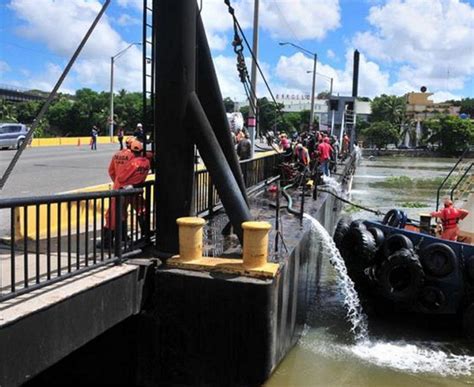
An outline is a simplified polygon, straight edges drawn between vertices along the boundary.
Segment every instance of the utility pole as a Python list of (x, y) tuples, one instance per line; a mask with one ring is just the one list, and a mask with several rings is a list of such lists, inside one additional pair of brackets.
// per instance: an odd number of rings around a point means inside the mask
[(114, 90), (113, 92), (114, 86), (114, 56), (112, 56), (111, 59), (111, 67), (110, 88), (110, 117), (109, 119), (110, 121), (109, 133), (110, 139), (111, 144), (113, 140), (114, 116)]
[(254, 0), (254, 10), (253, 33), (253, 46), (252, 48), (254, 56), (252, 61), (251, 72), (251, 88), (254, 92), (254, 95), (251, 93), (250, 97), (251, 101), (249, 101), (249, 114), (248, 121), (247, 125), (251, 143), (251, 158), (255, 157), (254, 156), (254, 152), (255, 142), (257, 123), (257, 88), (257, 65), (256, 61), (258, 60), (258, 42), (259, 32), (258, 28), (259, 6), (259, 0)]
[(311, 104), (310, 115), (309, 130), (313, 130), (315, 109), (315, 95), (316, 81), (317, 61), (317, 55), (318, 54), (314, 53), (313, 75), (312, 85)]
[(317, 60), (317, 53), (314, 53), (304, 48), (294, 44), (290, 42), (279, 42), (280, 46), (290, 45), (302, 52), (303, 52), (312, 57), (313, 57), (313, 69), (312, 73), (313, 73), (312, 87), (311, 100), (311, 104), (309, 124), (310, 131), (313, 127), (314, 119), (314, 111), (316, 92), (316, 82)]

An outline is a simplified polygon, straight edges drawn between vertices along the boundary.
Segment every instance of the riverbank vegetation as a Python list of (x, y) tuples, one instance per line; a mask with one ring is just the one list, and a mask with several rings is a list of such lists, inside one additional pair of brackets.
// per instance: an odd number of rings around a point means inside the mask
[[(442, 182), (445, 178), (444, 177), (426, 178), (411, 178), (407, 176), (390, 176), (381, 181), (377, 181), (369, 183), (370, 186), (374, 187), (394, 189), (437, 189)], [(450, 187), (455, 181), (454, 177), (450, 177), (445, 184), (446, 187)]]

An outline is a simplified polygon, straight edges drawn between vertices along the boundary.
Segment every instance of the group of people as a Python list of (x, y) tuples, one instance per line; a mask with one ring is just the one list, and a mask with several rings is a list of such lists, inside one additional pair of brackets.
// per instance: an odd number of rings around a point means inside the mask
[[(131, 136), (126, 139), (125, 147), (115, 153), (109, 165), (108, 172), (113, 184), (113, 190), (135, 188), (144, 183), (148, 175), (150, 168), (150, 161), (152, 154), (148, 153), (144, 156), (143, 143), (140, 137), (135, 137)], [(137, 215), (138, 222), (143, 233), (147, 231), (144, 200), (142, 195), (137, 196), (132, 199), (125, 198), (122, 209), (122, 236), (115, 235), (115, 231), (117, 223), (117, 219), (115, 198), (112, 198), (111, 203), (105, 217), (105, 225), (102, 236), (101, 245), (110, 246), (115, 238), (120, 237), (124, 240), (127, 234), (127, 226), (126, 221), (129, 204)]]
[[(146, 135), (144, 131), (142, 123), (138, 123), (133, 133), (133, 137), (145, 144), (146, 141)], [(97, 141), (100, 131), (98, 127), (94, 125), (91, 131), (91, 137), (90, 144), (91, 150), (97, 150)], [(124, 149), (123, 141), (125, 136), (125, 130), (123, 124), (118, 127), (117, 132), (117, 136), (120, 147), (120, 151)]]
[[(279, 147), (284, 153), (287, 161), (294, 161), (304, 167), (309, 167), (312, 171), (316, 165), (318, 166), (322, 174), (329, 177), (331, 172), (335, 172), (337, 167), (337, 161), (339, 157), (339, 143), (336, 136), (329, 136), (327, 133), (318, 131), (314, 132), (310, 131), (306, 131), (299, 134), (296, 134), (290, 139), (286, 133), (279, 134)], [(349, 153), (349, 137), (344, 132), (343, 141), (343, 145), (341, 149), (341, 156), (344, 157)]]

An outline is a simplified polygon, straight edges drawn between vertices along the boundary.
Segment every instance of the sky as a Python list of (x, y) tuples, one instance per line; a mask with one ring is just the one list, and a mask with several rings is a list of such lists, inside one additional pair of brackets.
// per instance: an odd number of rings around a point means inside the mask
[[(353, 51), (357, 48), (361, 54), (359, 95), (372, 98), (383, 93), (399, 95), (418, 90), (425, 85), (436, 102), (474, 96), (474, 0), (260, 0), (260, 39), (259, 62), (275, 94), (309, 94), (311, 89), (313, 58), (289, 45), (281, 46), (278, 42), (290, 42), (318, 55), (316, 92), (329, 91), (329, 79), (334, 78), (334, 94), (351, 95)], [(0, 85), (50, 91), (103, 4), (104, 0), (0, 0)], [(62, 86), (61, 91), (71, 93), (78, 89), (86, 87), (99, 91), (110, 89), (110, 58), (131, 45), (114, 63), (114, 90), (142, 91), (142, 61), (141, 46), (132, 44), (142, 42), (143, 0), (113, 0)], [(236, 69), (236, 58), (232, 48), (233, 24), (223, 0), (202, 0), (202, 15), (223, 95), (242, 102), (245, 94)], [(230, 0), (247, 38), (252, 41), (253, 0)], [(269, 95), (259, 80), (257, 91), (258, 96)], [(245, 57), (250, 57), (249, 50), (244, 50)]]

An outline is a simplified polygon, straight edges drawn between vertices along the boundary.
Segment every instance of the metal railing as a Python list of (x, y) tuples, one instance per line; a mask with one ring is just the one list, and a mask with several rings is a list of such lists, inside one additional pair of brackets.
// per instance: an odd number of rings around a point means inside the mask
[[(223, 207), (209, 172), (206, 170), (195, 171), (194, 194), (193, 204), (194, 206), (194, 213), (198, 216), (211, 216), (217, 210)], [(277, 153), (264, 157), (241, 161), (240, 164), (246, 188), (254, 187), (279, 174), (277, 168), (282, 157)]]
[[(472, 178), (472, 174), (469, 174), (469, 173), (471, 169), (474, 165), (474, 163), (471, 162), (466, 168), (464, 172), (461, 177), (460, 177), (452, 188), (450, 192), (450, 196), (451, 200), (454, 200), (454, 195), (457, 189), (458, 193), (458, 197), (455, 199), (459, 200), (463, 198), (463, 195), (472, 193), (471, 192)], [(461, 183), (466, 183), (466, 187), (458, 189)]]
[[(86, 193), (76, 193), (29, 198), (21, 198), (0, 200), (0, 214), (7, 218), (7, 230), (3, 229), (3, 233), (9, 233), (9, 245), (0, 246), (0, 302), (104, 265), (122, 262), (132, 251), (151, 245), (156, 228), (156, 214), (154, 196), (154, 181), (147, 181), (140, 188)], [(194, 194), (194, 212), (199, 216), (212, 216), (213, 212), (222, 207), (217, 191), (207, 170), (195, 171)], [(241, 162), (241, 166), (247, 188), (255, 187), (278, 174), (279, 154), (273, 154), (268, 156)], [(105, 232), (106, 226), (114, 230), (113, 238)]]
[[(0, 210), (6, 211), (9, 222), (10, 239), (8, 248), (0, 249), (0, 301), (8, 299), (84, 272), (103, 265), (122, 262), (124, 255), (147, 243), (154, 227), (154, 219), (151, 212), (151, 184), (147, 183), (141, 188), (136, 189), (86, 193), (78, 193), (29, 198), (0, 200)], [(106, 238), (104, 230), (106, 225), (112, 230)]]
[(436, 205), (436, 210), (438, 210), (439, 209), (440, 199), (441, 190), (444, 188), (449, 179), (453, 173), (457, 168), (462, 161), (464, 157), (469, 150), (469, 148), (466, 148), (458, 160), (455, 164), (451, 169), (447, 176), (445, 178), (440, 185), (437, 190)]

